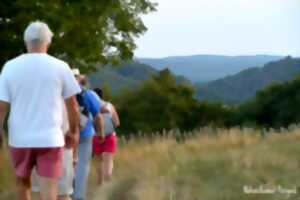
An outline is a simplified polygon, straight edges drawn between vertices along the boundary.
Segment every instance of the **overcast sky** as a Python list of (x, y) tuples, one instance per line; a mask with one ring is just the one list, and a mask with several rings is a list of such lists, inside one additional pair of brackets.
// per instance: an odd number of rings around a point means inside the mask
[(148, 27), (148, 31), (137, 40), (138, 49), (134, 52), (136, 57), (160, 57), (182, 55), (207, 54), (236, 55), (244, 55), (267, 54), (300, 56), (300, 0), (152, 0), (158, 3), (157, 12), (149, 14), (143, 17), (144, 23)]

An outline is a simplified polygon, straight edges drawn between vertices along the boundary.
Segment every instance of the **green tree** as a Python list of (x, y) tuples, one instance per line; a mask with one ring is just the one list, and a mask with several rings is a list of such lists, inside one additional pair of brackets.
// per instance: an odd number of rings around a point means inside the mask
[[(193, 88), (189, 85), (178, 83), (176, 77), (171, 74), (169, 70), (164, 70), (133, 91), (128, 91), (119, 96), (116, 103), (118, 106), (121, 122), (120, 133), (126, 134), (129, 133), (136, 133), (140, 131), (147, 133), (178, 128), (181, 130), (191, 130), (200, 125), (202, 106), (200, 106), (198, 101), (194, 97), (194, 93)], [(213, 116), (221, 116), (219, 112)]]
[(80, 66), (81, 70), (85, 72), (91, 71), (95, 67), (91, 64), (96, 62), (104, 64), (133, 57), (133, 51), (136, 47), (134, 39), (146, 31), (146, 28), (141, 19), (141, 14), (146, 14), (155, 10), (155, 4), (147, 0), (47, 0), (0, 0), (0, 41), (1, 45), (0, 54), (0, 66), (2, 67), (5, 62), (23, 52), (24, 52), (23, 37), (24, 30), (30, 21), (38, 19), (47, 22), (55, 34), (53, 43), (50, 49), (50, 53), (67, 61), (72, 65)]
[(278, 128), (282, 127), (286, 127), (292, 124), (300, 122), (300, 107), (298, 106), (300, 103), (300, 79), (296, 78), (295, 80), (283, 83), (277, 83), (270, 86), (258, 92), (256, 96), (251, 100), (241, 105), (237, 113), (237, 123), (242, 124), (247, 124), (259, 126)]

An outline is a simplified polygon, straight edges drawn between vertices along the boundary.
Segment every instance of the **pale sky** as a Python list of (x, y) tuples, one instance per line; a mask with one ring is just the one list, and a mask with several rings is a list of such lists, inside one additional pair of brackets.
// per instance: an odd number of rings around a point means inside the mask
[(149, 30), (137, 40), (138, 49), (134, 52), (136, 57), (159, 57), (185, 55), (206, 54), (231, 55), (250, 55), (261, 54), (290, 55), (300, 57), (300, 0), (152, 0), (158, 3), (157, 12), (143, 16), (143, 21)]

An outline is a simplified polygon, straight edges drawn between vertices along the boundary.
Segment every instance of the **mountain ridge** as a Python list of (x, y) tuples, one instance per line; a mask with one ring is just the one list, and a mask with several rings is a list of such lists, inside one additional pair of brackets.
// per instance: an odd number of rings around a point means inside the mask
[(235, 74), (245, 69), (252, 67), (259, 67), (271, 61), (278, 60), (283, 58), (283, 56), (272, 55), (268, 55), (260, 54), (251, 56), (245, 55), (232, 56), (222, 55), (217, 55), (201, 54), (199, 55), (178, 56), (174, 56), (159, 58), (134, 58), (139, 62), (147, 64), (158, 70), (161, 70), (165, 68), (169, 68), (171, 72), (177, 75), (181, 75), (187, 78), (194, 83), (199, 81), (202, 82), (206, 82), (219, 79), (226, 76)]
[(260, 67), (249, 68), (238, 73), (234, 75), (232, 75), (213, 81), (204, 84), (200, 83), (195, 84), (195, 89), (197, 98), (201, 100), (219, 101), (223, 101), (229, 103), (234, 103), (243, 101), (249, 98), (254, 96), (258, 90), (262, 88), (275, 82), (282, 82), (287, 81), (293, 79), (296, 75), (300, 73), (300, 58), (293, 58), (289, 56), (277, 61), (273, 61), (266, 64), (262, 68)]
[[(124, 90), (131, 90), (139, 86), (145, 81), (149, 80), (152, 76), (158, 75), (159, 71), (146, 64), (134, 61), (127, 61), (129, 62), (124, 62), (117, 66), (108, 65), (96, 67), (98, 70), (94, 73), (89, 75), (90, 84), (92, 88), (108, 86), (112, 94), (117, 94)], [(185, 77), (180, 76), (176, 76), (177, 83), (184, 83), (191, 84)]]

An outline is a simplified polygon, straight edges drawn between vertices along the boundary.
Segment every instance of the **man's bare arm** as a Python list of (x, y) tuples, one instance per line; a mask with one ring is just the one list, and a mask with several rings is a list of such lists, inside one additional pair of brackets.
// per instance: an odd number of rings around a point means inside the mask
[(98, 113), (94, 118), (95, 127), (99, 135), (100, 136), (104, 138), (104, 120), (102, 114)]
[(9, 104), (9, 103), (2, 101), (0, 101), (0, 146), (1, 148), (3, 143), (2, 139), (3, 135), (2, 136), (3, 132), (3, 127), (6, 115), (8, 110)]
[(78, 141), (79, 137), (79, 126), (80, 120), (79, 109), (75, 95), (71, 97), (66, 99), (65, 102), (67, 112), (68, 116), (69, 124), (69, 131), (67, 135), (66, 136), (66, 147), (68, 148), (77, 146)]

